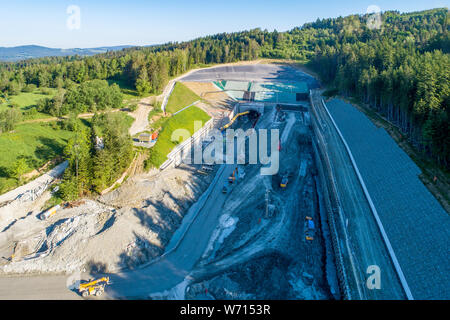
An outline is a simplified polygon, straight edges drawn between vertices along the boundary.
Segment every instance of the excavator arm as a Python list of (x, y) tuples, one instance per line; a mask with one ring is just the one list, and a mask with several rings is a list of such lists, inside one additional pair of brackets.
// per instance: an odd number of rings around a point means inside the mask
[(222, 131), (226, 129), (232, 125), (237, 118), (240, 118), (238, 117), (251, 113), (248, 111), (244, 111), (246, 112), (239, 113), (234, 116), (229, 123), (224, 126), (221, 128), (219, 129)]
[(105, 284), (110, 284), (109, 277), (103, 277), (101, 278), (87, 283), (81, 284), (80, 284), (79, 288), (82, 289), (97, 285), (98, 284), (105, 282)]
[(106, 285), (106, 284), (110, 284), (110, 282), (109, 277), (104, 277), (85, 283), (79, 285), (79, 292), (81, 293), (83, 297), (86, 297), (92, 294), (96, 295), (98, 296), (102, 294)]

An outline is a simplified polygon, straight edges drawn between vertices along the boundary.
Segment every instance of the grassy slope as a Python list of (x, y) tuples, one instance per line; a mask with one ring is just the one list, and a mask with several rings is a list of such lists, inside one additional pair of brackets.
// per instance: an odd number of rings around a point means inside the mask
[(25, 157), (30, 171), (39, 167), (57, 156), (62, 154), (62, 150), (73, 133), (69, 131), (62, 130), (56, 125), (54, 130), (51, 126), (56, 124), (54, 123), (33, 123), (18, 125), (14, 131), (9, 133), (4, 133), (0, 135), (0, 148), (1, 152), (0, 161), (0, 192), (13, 188), (16, 184), (16, 180), (8, 177), (7, 173), (11, 168), (16, 160), (20, 157)]
[(176, 142), (171, 140), (173, 131), (179, 128), (187, 129), (191, 135), (194, 133), (194, 121), (202, 121), (201, 127), (210, 119), (209, 115), (201, 109), (193, 106), (178, 114), (169, 118), (164, 122), (157, 142), (154, 147), (150, 151), (150, 162), (153, 166), (158, 167), (165, 161), (167, 160), (167, 154), (179, 143), (184, 142), (182, 141)]
[(170, 113), (174, 113), (180, 110), (198, 100), (201, 100), (201, 98), (181, 83), (177, 82), (169, 98), (168, 102), (166, 106), (166, 111)]
[[(8, 173), (16, 161), (20, 157), (25, 157), (30, 171), (40, 167), (49, 161), (57, 157), (62, 155), (62, 152), (68, 141), (72, 137), (74, 133), (70, 131), (60, 129), (55, 121), (44, 123), (28, 123), (18, 125), (14, 131), (9, 133), (0, 134), (0, 194), (17, 186), (16, 179), (8, 177)], [(121, 115), (129, 128), (135, 119), (124, 113), (116, 113)], [(90, 126), (90, 119), (83, 119), (82, 122), (85, 126)]]

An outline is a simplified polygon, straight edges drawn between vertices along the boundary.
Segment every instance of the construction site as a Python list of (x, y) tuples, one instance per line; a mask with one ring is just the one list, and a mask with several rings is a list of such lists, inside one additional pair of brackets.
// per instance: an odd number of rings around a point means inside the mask
[[(415, 225), (413, 235), (406, 232), (414, 223), (407, 210), (399, 209), (406, 225), (392, 227), (390, 221), (393, 208), (384, 204), (381, 188), (361, 159), (360, 153), (353, 155), (344, 137), (351, 139), (350, 127), (342, 113), (343, 107), (331, 106), (331, 112), (339, 121), (338, 125), (330, 113), (314, 78), (290, 66), (274, 64), (254, 64), (201, 69), (178, 79), (202, 98), (201, 106), (213, 119), (186, 143), (178, 145), (161, 168), (136, 173), (116, 188), (97, 197), (82, 199), (49, 212), (42, 212), (41, 207), (50, 197), (58, 181), (58, 172), (44, 181), (45, 186), (25, 199), (21, 190), (0, 199), (0, 297), (6, 299), (91, 299), (267, 299), (319, 300), (324, 299), (401, 299), (450, 297), (445, 285), (449, 279), (448, 248), (449, 218), (434, 198), (426, 196), (422, 205), (433, 208), (433, 214), (439, 222), (439, 234), (424, 236), (422, 241), (437, 258), (432, 262), (426, 262), (430, 253), (405, 248), (408, 238), (424, 231)], [(182, 159), (191, 156), (195, 146), (205, 148), (219, 141), (225, 146), (227, 129), (242, 129), (245, 133), (245, 149), (235, 151), (232, 161), (209, 164), (202, 163), (192, 164)], [(260, 172), (274, 163), (252, 163), (251, 141), (258, 141), (257, 153), (261, 155), (261, 140), (271, 141), (274, 133), (278, 134), (276, 150), (270, 149), (267, 156), (279, 154), (276, 173), (267, 175)], [(366, 284), (369, 267), (376, 265), (382, 270), (382, 286), (374, 290)], [(428, 273), (434, 280), (429, 286), (414, 282)], [(418, 272), (412, 266), (418, 255), (424, 263)], [(374, 153), (372, 162), (380, 161)], [(47, 290), (39, 289), (44, 282)], [(259, 133), (267, 129), (266, 137)], [(425, 187), (417, 193), (428, 192)], [(342, 134), (338, 127), (346, 128)], [(410, 175), (411, 183), (417, 183)]]

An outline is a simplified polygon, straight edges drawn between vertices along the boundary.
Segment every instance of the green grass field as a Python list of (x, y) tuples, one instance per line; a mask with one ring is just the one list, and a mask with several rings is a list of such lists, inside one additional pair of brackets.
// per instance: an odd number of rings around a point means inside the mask
[(1, 152), (0, 159), (0, 192), (4, 192), (15, 187), (17, 183), (16, 179), (8, 177), (8, 173), (18, 158), (25, 157), (29, 171), (40, 167), (50, 160), (62, 154), (63, 149), (67, 143), (69, 138), (73, 135), (73, 132), (61, 130), (55, 122), (48, 123), (31, 123), (18, 125), (14, 131), (9, 133), (4, 133), (0, 135), (0, 148)]
[(150, 149), (150, 155), (149, 160), (152, 166), (159, 167), (163, 162), (167, 160), (167, 154), (178, 144), (185, 140), (177, 142), (171, 139), (173, 131), (179, 128), (187, 129), (191, 135), (194, 133), (194, 121), (201, 121), (202, 123), (200, 127), (204, 125), (210, 118), (208, 114), (198, 107), (193, 106), (174, 116), (168, 118), (162, 125), (162, 129), (159, 135), (157, 142), (154, 147)]
[[(13, 103), (17, 104), (21, 111), (26, 111), (36, 106), (38, 101), (45, 98), (52, 98), (56, 91), (56, 89), (46, 88), (50, 94), (43, 94), (38, 88), (32, 92), (21, 92), (17, 95), (9, 97), (9, 102), (7, 103), (0, 104), (0, 111), (8, 109), (8, 104)], [(37, 112), (34, 116), (30, 117), (25, 117), (24, 120), (35, 119), (48, 118), (52, 116), (44, 113)]]
[[(17, 125), (14, 131), (0, 134), (0, 193), (3, 193), (18, 186), (16, 179), (10, 178), (8, 174), (15, 163), (21, 157), (25, 158), (30, 172), (40, 167), (49, 161), (59, 156), (62, 156), (63, 150), (69, 140), (74, 134), (74, 132), (62, 130), (56, 121), (41, 123), (26, 123)], [(134, 119), (125, 113), (115, 113), (122, 117), (128, 128), (130, 127)], [(92, 119), (82, 119), (81, 121), (84, 126), (89, 127)]]
[[(22, 112), (26, 112), (36, 106), (39, 100), (45, 98), (52, 98), (57, 90), (53, 88), (44, 88), (49, 91), (49, 94), (43, 94), (39, 88), (31, 92), (21, 92), (17, 95), (11, 96), (8, 102), (0, 103), (0, 111), (8, 109), (8, 105), (12, 103), (17, 104)], [(137, 103), (143, 97), (140, 97), (135, 89), (127, 85), (124, 81), (120, 80), (107, 80), (110, 85), (114, 83), (118, 84), (123, 94), (124, 102), (123, 100), (124, 105), (131, 103)], [(38, 112), (32, 115), (25, 115), (22, 120), (44, 119), (52, 117), (51, 115), (44, 113)]]
[(174, 113), (180, 110), (196, 101), (201, 100), (201, 98), (180, 82), (177, 82), (169, 98), (168, 102), (166, 106), (166, 112)]

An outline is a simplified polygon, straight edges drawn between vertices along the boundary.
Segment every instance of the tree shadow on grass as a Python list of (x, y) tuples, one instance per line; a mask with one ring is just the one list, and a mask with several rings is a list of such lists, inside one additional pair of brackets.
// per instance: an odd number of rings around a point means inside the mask
[(37, 104), (33, 104), (26, 106), (22, 108), (23, 111), (27, 111), (34, 108), (37, 108)]
[(0, 166), (0, 177), (5, 178), (9, 178), (10, 176), (10, 174), (8, 168), (4, 167), (5, 166)]
[(44, 137), (38, 137), (37, 140), (43, 144), (39, 146), (38, 146), (35, 151), (35, 155), (37, 159), (44, 160), (48, 160), (53, 158), (61, 154), (64, 148), (64, 145), (56, 140)]
[(79, 119), (83, 125), (87, 127), (91, 127), (91, 123), (88, 119), (80, 118)]
[(29, 168), (34, 168), (38, 166), (39, 164), (37, 160), (30, 155), (21, 155), (17, 157), (17, 160), (22, 159), (24, 159), (26, 163)]

